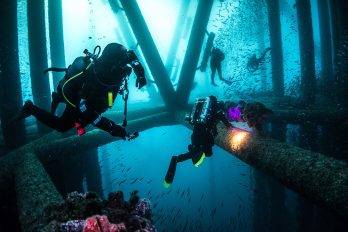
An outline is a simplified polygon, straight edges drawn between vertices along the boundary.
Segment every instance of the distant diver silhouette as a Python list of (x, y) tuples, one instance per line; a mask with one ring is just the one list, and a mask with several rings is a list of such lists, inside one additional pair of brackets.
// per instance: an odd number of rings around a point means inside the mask
[(256, 71), (259, 67), (260, 63), (263, 62), (263, 61), (265, 57), (267, 52), (271, 50), (270, 46), (269, 48), (266, 48), (260, 57), (261, 58), (256, 58), (256, 54), (253, 54), (253, 56), (249, 58), (247, 66), (247, 69), (252, 72), (252, 71)]
[(210, 53), (211, 58), (210, 60), (211, 76), (211, 84), (215, 86), (217, 86), (215, 82), (214, 83), (214, 79), (216, 71), (218, 72), (219, 79), (224, 82), (228, 84), (232, 84), (229, 81), (223, 78), (222, 79), (221, 63), (225, 58), (225, 56), (223, 52), (218, 48), (217, 47), (213, 47)]

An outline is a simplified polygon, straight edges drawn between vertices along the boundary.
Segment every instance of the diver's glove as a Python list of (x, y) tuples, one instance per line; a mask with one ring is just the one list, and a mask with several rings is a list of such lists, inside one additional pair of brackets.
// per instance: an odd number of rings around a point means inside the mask
[(139, 135), (139, 133), (138, 132), (134, 132), (132, 135), (129, 131), (127, 134), (128, 141), (132, 140), (138, 137)]
[(136, 87), (140, 89), (144, 86), (145, 86), (147, 82), (146, 81), (144, 69), (140, 62), (139, 62), (138, 58), (133, 50), (129, 50), (128, 52), (127, 50), (127, 62), (132, 65), (130, 66), (132, 67), (137, 78), (136, 81)]
[(144, 86), (145, 86), (147, 82), (146, 81), (143, 65), (142, 67), (141, 63), (137, 60), (136, 60), (132, 62), (132, 65), (131, 65), (137, 78), (136, 81), (136, 87), (140, 89)]
[(115, 137), (119, 137), (123, 139), (124, 140), (126, 140), (127, 133), (125, 129), (122, 127), (118, 125), (114, 124), (112, 130), (111, 135)]
[(143, 86), (145, 86), (147, 82), (146, 81), (145, 77), (137, 77), (136, 82), (136, 88), (137, 86), (140, 90)]
[(138, 60), (138, 58), (133, 50), (128, 50), (126, 54), (127, 54), (127, 63), (131, 63), (136, 60)]

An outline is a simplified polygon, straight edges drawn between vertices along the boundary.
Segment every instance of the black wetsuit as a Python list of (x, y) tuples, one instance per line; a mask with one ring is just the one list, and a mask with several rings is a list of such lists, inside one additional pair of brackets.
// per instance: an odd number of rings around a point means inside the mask
[(222, 121), (227, 127), (231, 127), (231, 125), (227, 119), (222, 111), (218, 111), (208, 119), (205, 124), (199, 123), (194, 125), (193, 130), (191, 137), (191, 143), (188, 147), (189, 152), (176, 156), (172, 156), (170, 164), (167, 173), (164, 180), (168, 183), (172, 183), (173, 179), (174, 179), (177, 163), (185, 161), (191, 158), (194, 165), (202, 158), (203, 152), (206, 157), (209, 157), (213, 155), (212, 148), (214, 145), (214, 138), (217, 134), (217, 122)]
[[(125, 137), (126, 133), (124, 129), (110, 120), (100, 115), (109, 108), (108, 101), (108, 92), (113, 92), (113, 101), (116, 97), (124, 78), (131, 72), (131, 68), (127, 70), (119, 69), (116, 74), (115, 79), (119, 80), (117, 84), (110, 86), (103, 85), (100, 80), (103, 78), (102, 74), (97, 78), (95, 71), (95, 64), (91, 64), (90, 61), (86, 61), (84, 57), (78, 57), (69, 68), (65, 77), (60, 82), (57, 89), (58, 94), (56, 96), (60, 102), (66, 103), (66, 107), (62, 115), (58, 117), (34, 105), (31, 108), (30, 113), (43, 123), (48, 126), (60, 132), (66, 132), (75, 126), (75, 123), (79, 123), (83, 127), (89, 124), (91, 124), (109, 133), (113, 136)], [(78, 75), (81, 71), (82, 73)]]

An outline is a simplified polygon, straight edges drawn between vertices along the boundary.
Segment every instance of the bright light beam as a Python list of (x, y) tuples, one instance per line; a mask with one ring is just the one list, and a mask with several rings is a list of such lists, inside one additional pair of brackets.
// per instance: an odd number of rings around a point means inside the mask
[(237, 129), (233, 129), (231, 134), (230, 137), (230, 143), (232, 150), (236, 151), (240, 150), (240, 149), (246, 142), (251, 135), (249, 134), (251, 133), (243, 130)]

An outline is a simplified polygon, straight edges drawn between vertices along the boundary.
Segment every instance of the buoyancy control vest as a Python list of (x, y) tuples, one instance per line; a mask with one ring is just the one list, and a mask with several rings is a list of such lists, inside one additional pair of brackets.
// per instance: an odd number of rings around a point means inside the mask
[[(122, 94), (125, 102), (124, 118), (124, 127), (127, 123), (126, 119), (127, 109), (128, 92), (127, 78), (134, 68), (137, 78), (143, 75), (143, 69), (136, 56), (133, 51), (128, 51), (121, 45), (114, 43), (106, 46), (101, 57), (99, 59), (98, 57), (100, 53), (100, 46), (97, 46), (94, 50), (93, 54), (85, 50), (84, 52), (86, 56), (76, 58), (72, 64), (67, 68), (50, 68), (45, 70), (44, 72), (53, 71), (65, 71), (66, 74), (57, 87), (58, 94), (62, 97), (58, 97), (60, 102), (64, 102), (73, 107), (78, 107), (82, 98), (86, 102), (86, 106), (91, 109), (100, 114), (111, 108), (118, 93)], [(113, 65), (118, 62), (119, 65)]]

